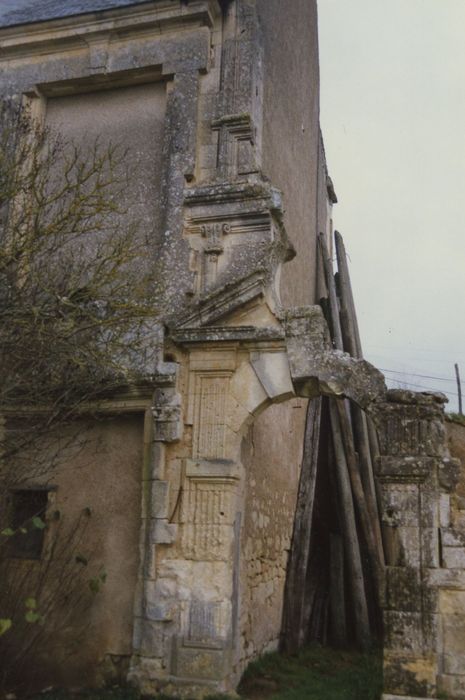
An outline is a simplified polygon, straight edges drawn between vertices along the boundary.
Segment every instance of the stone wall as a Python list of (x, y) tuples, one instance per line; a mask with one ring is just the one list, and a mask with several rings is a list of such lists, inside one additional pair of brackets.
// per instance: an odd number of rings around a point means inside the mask
[[(446, 422), (447, 437), (451, 456), (459, 460), (461, 466), (460, 477), (456, 488), (450, 500), (451, 502), (451, 525), (459, 530), (465, 532), (465, 424), (448, 418)], [(443, 506), (448, 505), (445, 500)]]
[[(301, 409), (307, 402), (295, 398), (289, 404), (272, 406), (256, 419), (243, 445), (243, 463), (246, 471), (244, 518), (241, 540), (240, 579), (240, 637), (238, 663), (241, 670), (249, 659), (277, 647), (281, 625), (283, 591), (286, 573), (287, 557), (289, 551), (302, 452), (301, 433), (306, 412)], [(262, 425), (275, 425), (274, 435), (262, 430)], [(283, 455), (282, 444), (285, 438), (287, 448)], [(293, 412), (298, 416), (297, 424), (292, 418)]]
[(451, 494), (441, 495), (440, 519), (441, 529), (441, 565), (444, 570), (440, 583), (438, 608), (440, 616), (438, 636), (441, 655), (439, 667), (439, 688), (449, 698), (465, 698), (465, 425), (451, 420), (446, 420), (446, 427), (449, 449), (452, 457), (458, 460), (459, 471), (457, 477), (457, 485)]
[(448, 423), (448, 433), (441, 405), (446, 397), (391, 391), (388, 395), (388, 403), (378, 406), (381, 457), (378, 466), (378, 475), (382, 496), (382, 521), (387, 561), (384, 609), (385, 637), (385, 680), (386, 700), (397, 698), (465, 697), (464, 631), (465, 627), (465, 541), (459, 511), (463, 465), (449, 454), (447, 436), (453, 455), (463, 455), (462, 429)]

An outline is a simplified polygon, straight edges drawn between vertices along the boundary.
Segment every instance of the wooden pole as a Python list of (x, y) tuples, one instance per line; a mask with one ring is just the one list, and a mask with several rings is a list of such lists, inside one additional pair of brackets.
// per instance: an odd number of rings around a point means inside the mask
[(378, 598), (377, 603), (379, 604), (384, 584), (384, 557), (382, 553), (379, 549), (377, 539), (373, 527), (374, 523), (366, 503), (365, 497), (356, 458), (351, 429), (343, 403), (339, 400), (334, 400), (335, 410), (337, 411), (343, 444), (345, 451), (346, 462), (349, 474), (352, 491), (361, 527), (369, 555), (376, 584), (376, 591)]
[(320, 233), (318, 237), (326, 284), (328, 290), (332, 332), (332, 338), (336, 349), (343, 350), (343, 342), (341, 329), (339, 319), (339, 308), (334, 279), (332, 262), (324, 234)]
[(337, 230), (335, 234), (336, 253), (338, 265), (338, 270), (340, 278), (341, 296), (345, 300), (345, 304), (352, 323), (352, 336), (355, 344), (353, 357), (360, 359), (363, 357), (360, 334), (357, 319), (355, 305), (347, 260), (347, 256), (342, 236)]
[(347, 643), (347, 639), (346, 616), (345, 611), (344, 556), (342, 536), (332, 532), (330, 535), (330, 619), (331, 641), (338, 647), (344, 647)]
[(458, 396), (459, 414), (463, 416), (462, 403), (461, 381), (460, 378), (459, 367), (457, 363), (454, 365), (455, 369), (456, 378), (457, 382)]
[(283, 605), (283, 615), (281, 649), (287, 653), (296, 653), (304, 643), (308, 624), (308, 615), (311, 610), (307, 611), (305, 606), (307, 573), (310, 550), (310, 543), (315, 489), (319, 449), (319, 440), (321, 413), (321, 397), (308, 402), (302, 463), (298, 492), (291, 547), (288, 564)]
[[(380, 562), (384, 562), (384, 555), (373, 466), (373, 457), (370, 444), (369, 428), (366, 415), (358, 406), (353, 406), (352, 413), (352, 419), (357, 448), (360, 460), (360, 470), (364, 492), (375, 538)], [(343, 239), (340, 233), (336, 231), (335, 236), (338, 271), (339, 288), (341, 303), (341, 311), (340, 315), (344, 348), (350, 355), (356, 358), (362, 358), (362, 352), (361, 343), (346, 253)]]
[(340, 503), (340, 517), (345, 548), (346, 558), (354, 615), (356, 640), (360, 648), (364, 650), (369, 648), (371, 641), (369, 618), (361, 557), (356, 525), (354, 508), (343, 441), (340, 426), (337, 405), (338, 401), (330, 398), (330, 414), (335, 460), (336, 473)]

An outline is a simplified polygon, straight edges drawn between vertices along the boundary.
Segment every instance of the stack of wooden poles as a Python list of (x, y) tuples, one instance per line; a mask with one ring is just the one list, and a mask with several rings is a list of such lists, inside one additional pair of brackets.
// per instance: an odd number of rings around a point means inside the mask
[[(384, 584), (384, 556), (373, 467), (379, 453), (377, 435), (373, 424), (361, 408), (344, 398), (320, 397), (310, 401), (307, 412), (302, 465), (284, 598), (281, 649), (287, 653), (296, 653), (305, 643), (316, 642), (342, 647), (355, 646), (366, 651), (381, 635), (380, 599)], [(326, 295), (320, 302), (327, 320), (334, 349), (343, 351), (356, 358), (363, 357), (345, 248), (341, 234), (335, 232), (337, 271), (334, 275), (332, 259), (325, 236), (320, 234), (318, 243), (321, 266), (324, 276)]]

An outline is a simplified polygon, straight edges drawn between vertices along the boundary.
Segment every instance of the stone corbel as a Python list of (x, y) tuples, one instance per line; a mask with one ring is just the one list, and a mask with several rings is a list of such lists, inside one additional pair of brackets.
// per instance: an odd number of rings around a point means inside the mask
[(297, 395), (312, 398), (321, 394), (336, 397), (344, 397), (354, 400), (361, 408), (368, 408), (383, 397), (386, 391), (384, 378), (381, 372), (364, 360), (355, 359), (346, 353), (332, 349), (328, 329), (320, 306), (311, 306), (292, 309), (285, 314), (284, 321), (286, 336), (287, 351), (292, 379)]
[(152, 412), (154, 420), (154, 441), (170, 443), (175, 442), (181, 439), (183, 427), (182, 416), (182, 404), (181, 397), (174, 386), (166, 385), (155, 389), (153, 400)]

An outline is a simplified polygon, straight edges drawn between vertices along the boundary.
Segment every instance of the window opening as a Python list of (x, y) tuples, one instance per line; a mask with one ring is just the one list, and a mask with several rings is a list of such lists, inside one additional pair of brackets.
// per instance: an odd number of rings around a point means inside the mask
[(26, 559), (40, 559), (42, 554), (45, 534), (43, 523), (48, 502), (48, 492), (45, 488), (40, 490), (24, 489), (11, 492), (11, 509), (10, 526), (15, 532), (10, 541), (10, 557)]

